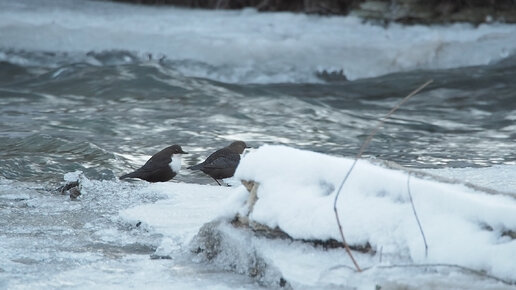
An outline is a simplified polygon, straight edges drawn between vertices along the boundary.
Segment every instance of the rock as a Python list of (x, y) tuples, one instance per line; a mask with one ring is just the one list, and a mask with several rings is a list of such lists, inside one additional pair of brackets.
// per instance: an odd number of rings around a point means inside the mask
[(495, 21), (511, 23), (516, 23), (516, 4), (513, 0), (465, 1), (421, 0), (207, 0), (203, 1), (171, 0), (115, 0), (113, 1), (158, 5), (173, 5), (207, 9), (233, 9), (254, 8), (260, 11), (283, 11), (300, 12), (312, 14), (333, 15), (354, 15), (365, 19), (387, 23), (392, 22), (398, 22), (408, 24), (420, 23), (425, 24), (460, 22), (466, 22), (477, 24)]
[(373, 1), (365, 1), (360, 4), (358, 8), (354, 9), (351, 14), (365, 19), (376, 20), (384, 22), (398, 22), (408, 24), (436, 24), (456, 22), (467, 22), (477, 24), (495, 21), (512, 23), (516, 23), (516, 3), (510, 0), (494, 1), (450, 1), (432, 0), (428, 1), (420, 0), (375, 0)]
[(66, 192), (75, 187), (78, 187), (79, 185), (79, 181), (71, 181), (73, 182), (68, 182), (57, 189), (57, 191), (64, 195)]
[(221, 220), (216, 220), (203, 225), (190, 244), (190, 250), (200, 258), (201, 262), (209, 262), (224, 270), (246, 275), (256, 280), (262, 286), (269, 288), (275, 288), (280, 287), (290, 289), (292, 288), (276, 268), (265, 261), (257, 251), (253, 245), (252, 233), (250, 231), (233, 228), (227, 221)]
[(68, 182), (62, 186), (56, 189), (56, 191), (63, 195), (68, 194), (71, 200), (76, 200), (81, 194), (80, 187), (80, 183), (77, 179), (77, 181), (74, 181)]
[(70, 189), (69, 192), (70, 199), (75, 200), (81, 195), (81, 193), (79, 189), (79, 187), (74, 187)]

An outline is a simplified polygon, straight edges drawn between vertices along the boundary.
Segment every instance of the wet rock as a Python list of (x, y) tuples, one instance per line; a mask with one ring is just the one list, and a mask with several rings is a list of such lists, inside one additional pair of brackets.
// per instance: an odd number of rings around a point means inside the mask
[(318, 78), (327, 82), (344, 82), (348, 81), (347, 77), (345, 75), (343, 70), (342, 69), (340, 70), (327, 72), (329, 71), (324, 70), (316, 73), (316, 75)]
[(113, 0), (115, 1), (142, 4), (187, 6), (192, 8), (215, 9), (233, 9), (254, 8), (260, 11), (286, 11), (328, 15), (354, 15), (369, 20), (379, 21), (384, 23), (397, 22), (408, 24), (421, 23), (427, 24), (457, 22), (467, 22), (477, 24), (496, 21), (501, 22), (516, 23), (516, 3), (512, 0), (490, 0), (486, 1), (478, 0), (451, 1), (441, 0), (221, 0), (198, 0), (194, 1), (180, 0)]
[(378, 20), (385, 22), (398, 22), (408, 24), (414, 24), (419, 23), (426, 24), (459, 22), (467, 22), (477, 24), (495, 21), (516, 23), (516, 3), (510, 0), (492, 1), (455, 1), (433, 0), (428, 1), (422, 0), (376, 0), (372, 1), (364, 1), (355, 9), (350, 14), (366, 19)]
[(56, 191), (63, 195), (69, 195), (69, 196), (71, 200), (75, 200), (81, 195), (80, 186), (80, 182), (78, 181), (71, 181), (58, 188)]
[(66, 192), (75, 187), (78, 187), (79, 185), (79, 181), (74, 181), (72, 182), (68, 182), (62, 186), (57, 189), (57, 191), (64, 195)]
[(201, 260), (201, 262), (208, 262), (222, 269), (249, 276), (256, 280), (261, 285), (267, 287), (283, 287), (287, 289), (291, 288), (289, 284), (275, 267), (266, 262), (253, 245), (252, 233), (248, 231), (233, 228), (227, 221), (221, 220), (216, 220), (202, 226), (198, 233), (193, 239), (190, 245), (191, 251), (196, 254)]
[(163, 5), (169, 5), (184, 6), (193, 8), (214, 9), (233, 9), (254, 8), (260, 11), (286, 11), (310, 13), (323, 14), (347, 14), (351, 8), (364, 0), (221, 0), (197, 0), (193, 1), (183, 0), (114, 0), (120, 2), (127, 2), (140, 4)]
[(81, 195), (81, 193), (78, 187), (74, 187), (70, 189), (69, 192), (70, 199), (75, 200)]
[(502, 233), (502, 237), (508, 237), (514, 240), (515, 238), (516, 240), (516, 231), (508, 230), (503, 232)]

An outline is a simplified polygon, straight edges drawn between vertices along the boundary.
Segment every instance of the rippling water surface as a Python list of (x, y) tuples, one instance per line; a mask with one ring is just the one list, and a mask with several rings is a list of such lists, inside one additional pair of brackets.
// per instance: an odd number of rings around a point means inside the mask
[[(514, 151), (516, 108), (516, 62), (514, 58), (493, 65), (446, 70), (400, 73), (369, 79), (316, 84), (230, 84), (180, 75), (167, 63), (135, 61), (127, 64), (108, 64), (97, 66), (80, 63), (65, 64), (56, 68), (40, 67), (24, 67), (4, 62), (0, 64), (0, 134), (1, 174), (4, 178), (28, 181), (58, 181), (65, 172), (81, 170), (93, 178), (110, 179), (141, 164), (149, 156), (170, 144), (180, 144), (193, 154), (187, 156), (185, 164), (194, 164), (210, 151), (241, 138), (256, 147), (266, 143), (282, 144), (336, 155), (353, 156), (368, 133), (377, 123), (377, 119), (387, 113), (399, 100), (428, 79), (433, 79), (434, 83), (407, 103), (387, 122), (366, 151), (366, 155), (397, 162), (406, 166), (423, 168), (487, 166), (497, 164), (514, 164), (516, 159)], [(114, 60), (122, 53), (112, 52)]]

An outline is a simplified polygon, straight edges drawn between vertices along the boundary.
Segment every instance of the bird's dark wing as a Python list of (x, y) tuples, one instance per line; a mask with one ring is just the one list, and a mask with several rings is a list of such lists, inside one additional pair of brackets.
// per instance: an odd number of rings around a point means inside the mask
[(188, 167), (187, 168), (187, 169), (194, 170), (199, 170), (203, 168), (204, 164), (204, 161), (203, 163), (199, 163), (199, 164)]
[[(230, 151), (231, 152), (226, 152), (223, 154), (215, 154), (210, 155), (208, 159), (204, 162), (204, 166), (202, 167), (209, 169), (220, 169), (235, 168), (237, 167), (240, 160), (240, 155)], [(216, 153), (220, 151), (220, 150), (216, 152)]]
[(171, 161), (171, 156), (165, 156), (167, 157), (158, 156), (157, 154), (153, 156), (140, 168), (137, 171), (143, 172), (155, 170), (158, 168), (169, 166), (169, 165)]
[(120, 179), (131, 178), (137, 178), (146, 179), (146, 177), (151, 176), (157, 171), (163, 170), (165, 168), (169, 167), (169, 163), (171, 162), (171, 157), (161, 157), (154, 154), (144, 165), (133, 172), (124, 175), (120, 177)]
[(176, 176), (176, 173), (172, 171), (170, 167), (160, 167), (162, 168), (148, 169), (146, 170), (141, 168), (131, 173), (121, 176), (120, 179), (131, 178), (137, 178), (145, 180), (151, 182), (162, 182), (167, 181), (171, 179)]
[(223, 156), (230, 156), (235, 154), (237, 154), (232, 151), (226, 148), (223, 148), (216, 151), (210, 155), (208, 157), (203, 163), (207, 164), (211, 163), (215, 160)]

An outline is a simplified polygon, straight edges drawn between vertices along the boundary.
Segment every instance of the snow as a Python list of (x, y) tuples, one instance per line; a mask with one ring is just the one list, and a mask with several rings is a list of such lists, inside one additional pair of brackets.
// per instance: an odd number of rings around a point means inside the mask
[(67, 182), (75, 182), (81, 179), (82, 176), (83, 178), (83, 172), (81, 171), (77, 171), (73, 172), (69, 172), (65, 174), (64, 175), (63, 180)]
[[(498, 23), (475, 26), (464, 24), (424, 26), (420, 25), (408, 26), (392, 24), (387, 27), (366, 23), (356, 17), (322, 17), (311, 15), (284, 13), (259, 13), (251, 9), (240, 11), (217, 11), (193, 10), (162, 6), (158, 7), (149, 7), (97, 1), (41, 0), (36, 6), (29, 0), (12, 1), (0, 0), (0, 49), (7, 50), (41, 51), (60, 52), (69, 57), (95, 65), (106, 60), (102, 52), (122, 50), (121, 62), (132, 62), (135, 56), (146, 61), (151, 54), (154, 61), (163, 58), (182, 74), (189, 76), (203, 77), (226, 82), (263, 83), (296, 82), (321, 82), (316, 73), (342, 71), (347, 78), (352, 80), (408, 70), (446, 68), (487, 64), (502, 60), (516, 52), (516, 26)], [(25, 65), (50, 57), (43, 53), (40, 58), (32, 59), (19, 54), (14, 57), (7, 52), (0, 51), (0, 60), (6, 60)]]
[(120, 217), (132, 224), (140, 222), (144, 225), (151, 225), (154, 230), (166, 235), (172, 241), (166, 241), (165, 243), (170, 245), (161, 245), (167, 248), (174, 248), (175, 246), (169, 243), (174, 240), (178, 244), (182, 245), (193, 237), (204, 223), (221, 216), (227, 216), (230, 214), (229, 209), (233, 208), (236, 204), (241, 204), (244, 200), (225, 199), (231, 190), (225, 187), (193, 184), (177, 183), (155, 183), (148, 186), (142, 193), (159, 192), (169, 198), (151, 204), (147, 204), (135, 207), (125, 210), (120, 213)]
[[(10, 234), (1, 239), (0, 255), (5, 258), (1, 264), (0, 285), (9, 289), (90, 288), (99, 285), (112, 289), (142, 288), (159, 289), (164, 287), (187, 289), (258, 289), (263, 286), (276, 287), (282, 278), (295, 289), (327, 289), (344, 288), (373, 289), (377, 286), (387, 289), (407, 288), (412, 289), (512, 289), (507, 283), (516, 282), (516, 266), (513, 259), (516, 254), (516, 241), (507, 232), (516, 230), (516, 195), (506, 188), (507, 193), (478, 190), (460, 183), (449, 183), (422, 173), (412, 172), (410, 179), (411, 193), (428, 242), (428, 257), (410, 205), (407, 188), (408, 170), (398, 169), (375, 160), (360, 160), (345, 185), (337, 205), (347, 242), (352, 245), (370, 244), (373, 252), (352, 252), (364, 272), (357, 273), (343, 248), (327, 249), (304, 242), (299, 239), (340, 239), (333, 212), (333, 199), (342, 177), (352, 163), (351, 159), (281, 146), (265, 145), (246, 154), (241, 161), (231, 187), (182, 183), (177, 181), (158, 183), (90, 180), (78, 171), (65, 174), (66, 181), (80, 180), (82, 194), (77, 201), (70, 201), (67, 196), (38, 194), (36, 185), (17, 185), (10, 181), (0, 180), (0, 201), (8, 206), (4, 211), (11, 218), (24, 219), (24, 227), (17, 227), (12, 221), (5, 230)], [(245, 228), (237, 228), (228, 223), (238, 214), (246, 216), (248, 191), (238, 183), (239, 179), (259, 181), (258, 199), (249, 217), (254, 222), (279, 227), (297, 240), (265, 238)], [(492, 168), (448, 169), (464, 180), (475, 180), (479, 185), (504, 184), (516, 173), (515, 166), (499, 166)], [(36, 246), (28, 233), (45, 233)], [(53, 226), (42, 226), (41, 219), (55, 219)], [(485, 174), (491, 170), (499, 170), (507, 174)], [(14, 193), (13, 188), (27, 188), (26, 192)], [(210, 259), (199, 248), (210, 249)], [(18, 203), (21, 211), (15, 210)]]
[[(428, 242), (429, 250), (428, 257), (425, 257), (424, 244), (410, 206), (407, 184), (408, 173), (383, 167), (360, 159), (344, 186), (337, 204), (342, 226), (348, 243), (358, 245), (369, 242), (375, 250), (383, 249), (383, 255), (409, 256), (409, 260), (418, 263), (440, 263), (457, 264), (487, 271), (507, 279), (515, 279), (516, 267), (513, 258), (516, 254), (516, 241), (503, 236), (502, 232), (516, 229), (516, 201), (514, 195), (493, 195), (477, 191), (460, 184), (447, 184), (416, 177), (410, 178), (410, 190)], [(234, 176), (243, 180), (253, 180), (259, 183), (258, 199), (250, 216), (252, 220), (273, 228), (277, 226), (294, 238), (301, 239), (340, 239), (333, 210), (333, 204), (338, 186), (353, 160), (304, 151), (282, 146), (263, 146), (243, 159)]]
[[(516, 283), (516, 265), (513, 258), (516, 254), (516, 241), (503, 233), (516, 230), (516, 202), (514, 193), (486, 193), (460, 183), (450, 183), (417, 173), (410, 176), (410, 189), (428, 244), (428, 256), (425, 256), (424, 243), (412, 211), (407, 190), (408, 171), (390, 168), (376, 162), (360, 160), (343, 188), (337, 205), (347, 242), (352, 245), (370, 244), (374, 252), (367, 253), (353, 252), (359, 264), (366, 271), (360, 274), (355, 272), (352, 264), (343, 249), (324, 249), (299, 241), (303, 239), (340, 239), (333, 211), (333, 203), (338, 186), (353, 160), (282, 146), (265, 145), (243, 156), (234, 178), (259, 182), (257, 201), (249, 217), (252, 221), (272, 227), (279, 227), (297, 241), (267, 239), (224, 223), (213, 227), (223, 239), (220, 257), (210, 261), (201, 259), (196, 262), (211, 264), (222, 269), (247, 274), (245, 267), (263, 259), (269, 267), (265, 286), (275, 285), (278, 276), (284, 277), (293, 288), (321, 288), (338, 286), (370, 289), (378, 285), (395, 288), (404, 286), (426, 289), (449, 287), (478, 289), (509, 288), (497, 279)], [(143, 228), (164, 235), (155, 254), (161, 257), (182, 255), (201, 245), (198, 235), (204, 224), (222, 219), (228, 221), (238, 213), (244, 216), (247, 212), (247, 189), (233, 182), (232, 187), (175, 183), (150, 184), (142, 189), (141, 194), (157, 192), (167, 197), (154, 203), (134, 207), (120, 211), (120, 217), (131, 225), (141, 221)], [(484, 271), (495, 279), (479, 276), (472, 271)], [(508, 171), (515, 170), (509, 166)]]
[[(208, 287), (212, 289), (257, 289), (254, 280), (241, 275), (218, 270), (213, 267), (193, 262), (191, 256), (183, 254), (182, 245), (187, 242), (203, 223), (224, 213), (227, 208), (235, 208), (227, 205), (227, 188), (175, 183), (150, 184), (144, 181), (124, 182), (117, 180), (90, 180), (80, 171), (64, 174), (68, 181), (80, 181), (82, 195), (74, 202), (66, 195), (50, 193), (38, 183), (26, 183), (0, 178), (0, 210), (4, 218), (0, 233), (0, 289), (89, 289), (97, 287), (104, 289), (164, 289), (199, 289)], [(135, 226), (141, 219), (142, 225)]]

